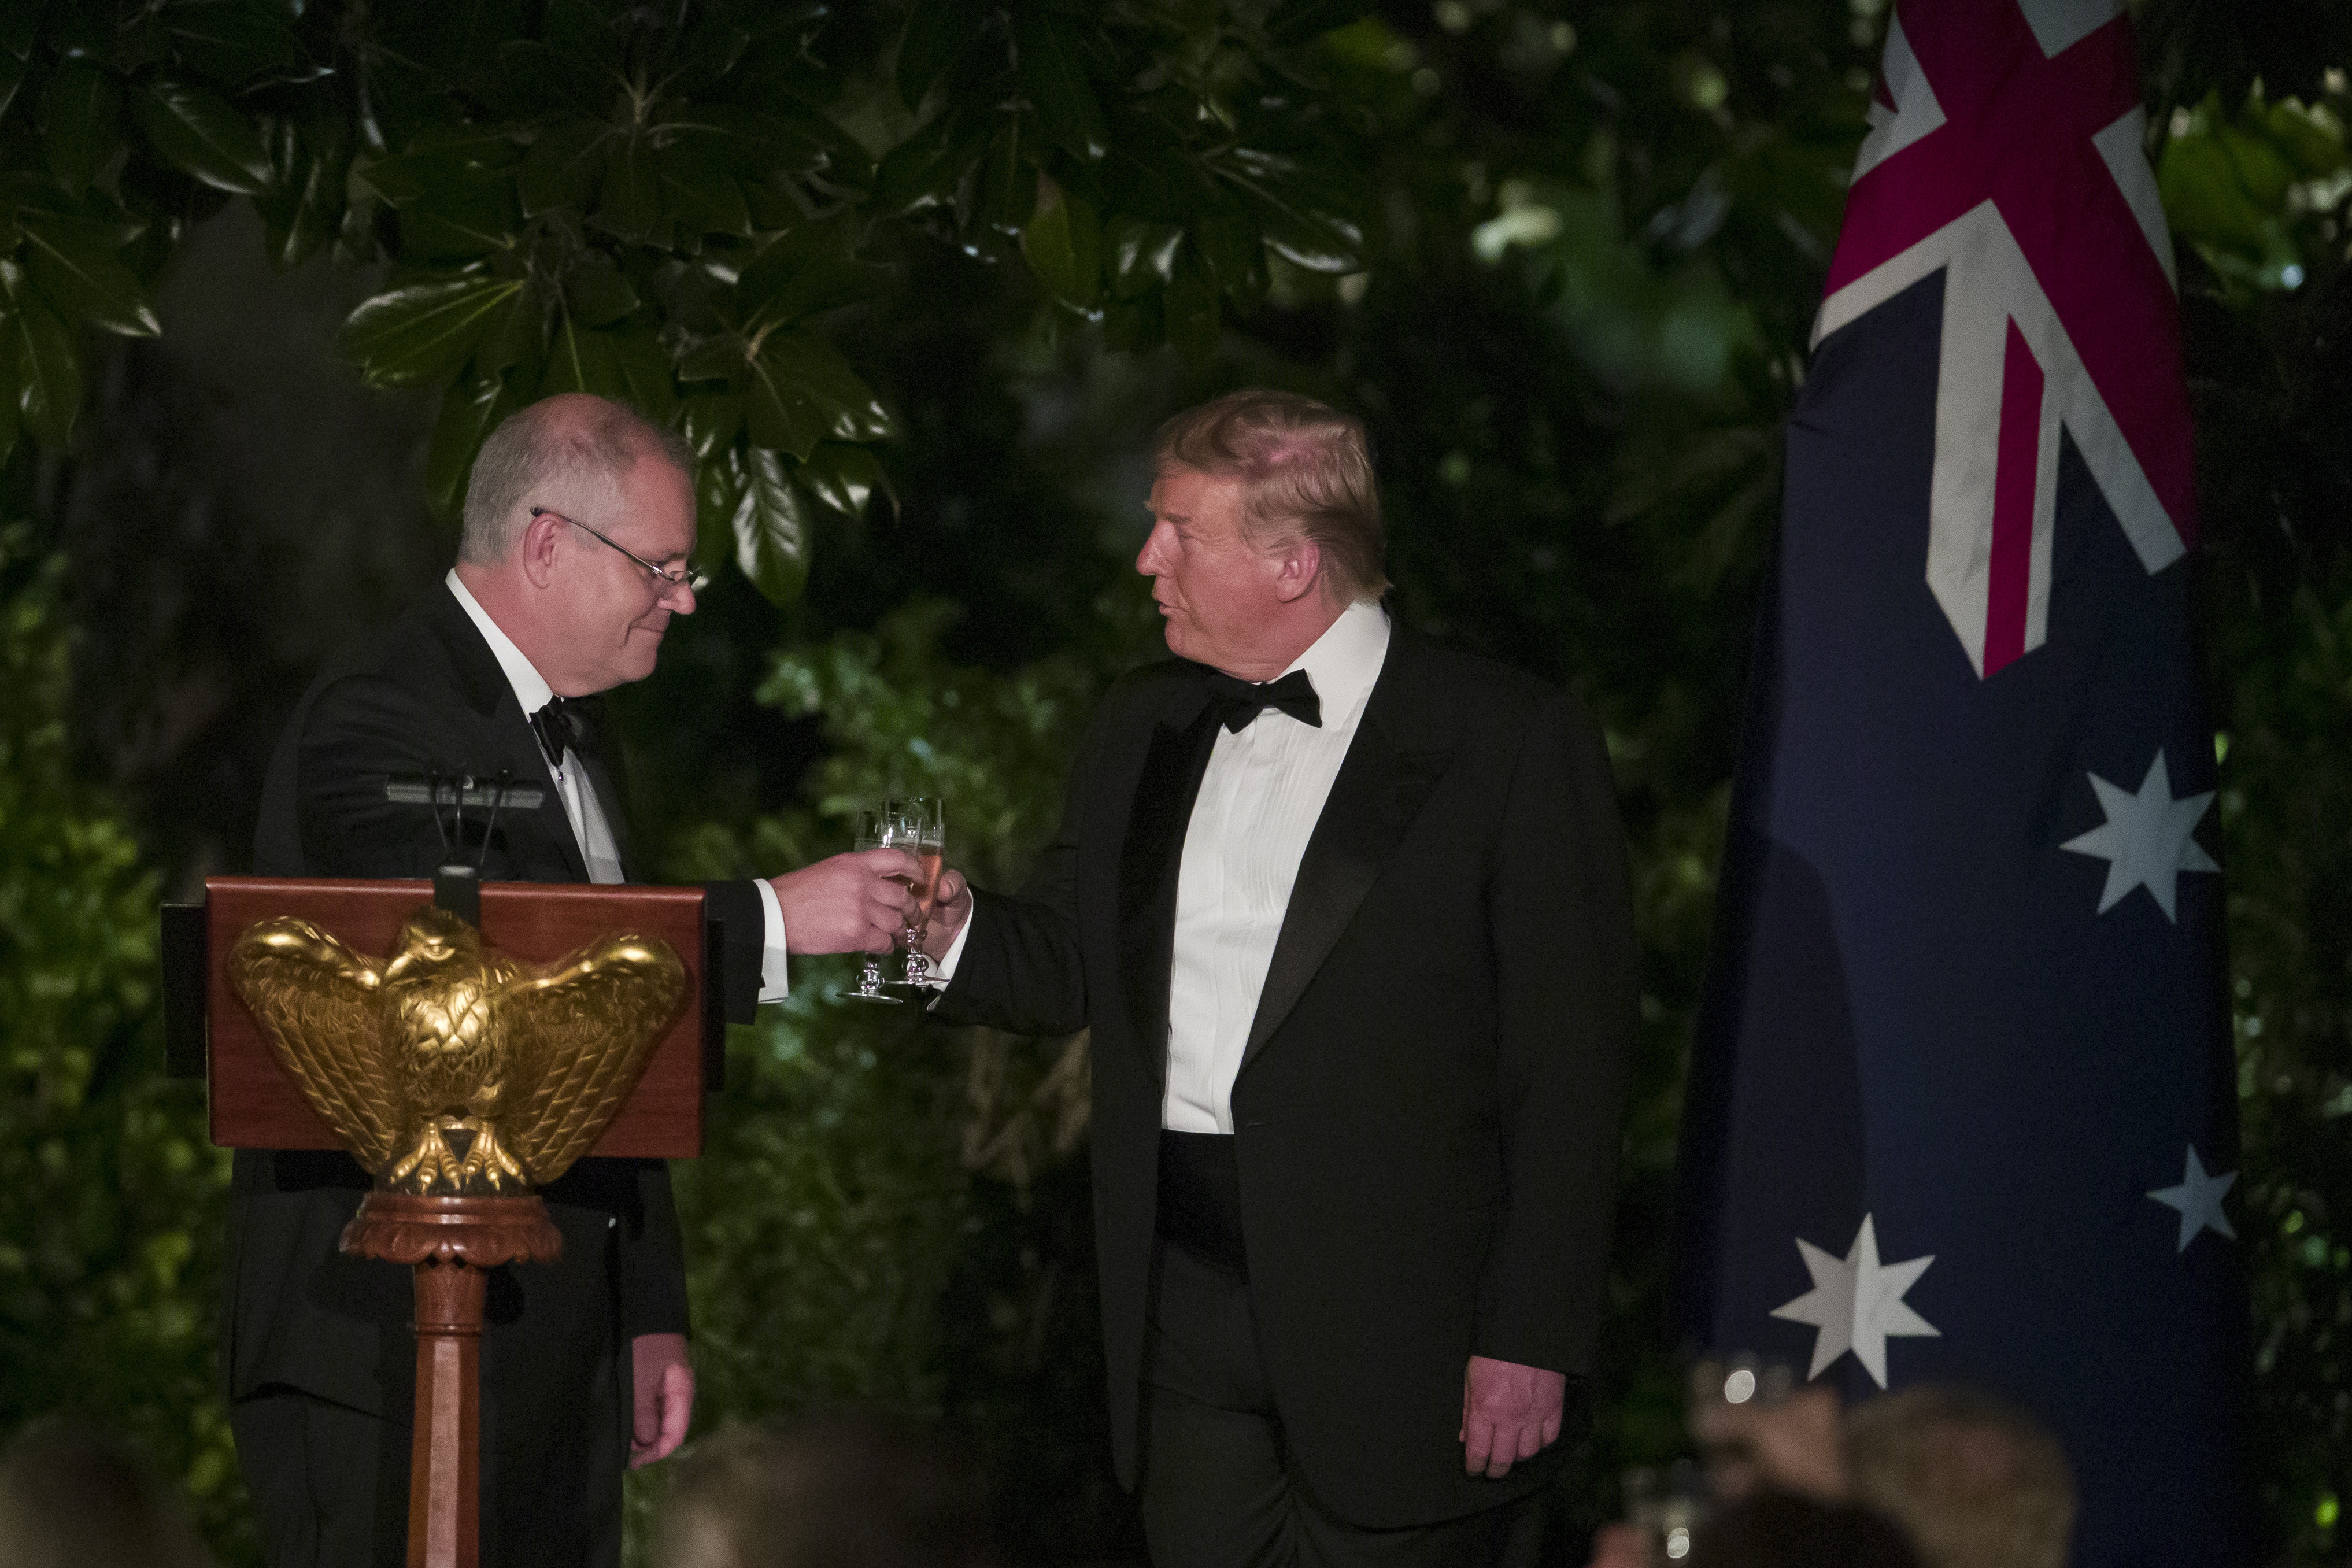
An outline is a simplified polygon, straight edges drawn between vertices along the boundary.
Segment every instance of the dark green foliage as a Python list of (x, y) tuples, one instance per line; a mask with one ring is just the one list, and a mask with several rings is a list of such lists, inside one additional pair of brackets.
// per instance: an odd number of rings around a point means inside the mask
[(0, 527), (0, 1431), (52, 1410), (76, 1411), (133, 1438), (187, 1490), (217, 1539), (233, 1542), (242, 1527), (243, 1493), (215, 1379), (210, 1302), (217, 1275), (228, 1157), (206, 1143), (200, 1089), (163, 1080), (156, 997), (156, 884), (122, 820), (82, 786), (69, 762), (68, 639), (58, 616), (59, 561), (33, 554), (26, 525)]
[[(703, 1423), (750, 1420), (826, 1404), (875, 1403), (956, 1422), (998, 1460), (1004, 1529), (1031, 1559), (1114, 1548), (1127, 1512), (1107, 1474), (1083, 1160), (1086, 1090), (1083, 1047), (928, 1027), (916, 1010), (836, 1001), (848, 963), (800, 963), (788, 1005), (764, 1009), (757, 1030), (735, 1030), (727, 1086), (705, 1158), (682, 1173)], [(1062, 768), (1108, 668), (1066, 654), (1004, 675), (949, 665), (939, 644), (953, 608), (936, 602), (902, 610), (875, 634), (849, 633), (772, 661), (759, 698), (790, 714), (823, 715), (833, 752), (809, 784), (806, 805), (757, 819), (741, 834), (711, 824), (678, 841), (670, 872), (680, 879), (737, 874), (815, 858), (845, 845), (856, 807), (890, 792), (936, 794), (948, 803), (951, 858), (986, 883), (1007, 887), (1057, 815)], [(642, 1519), (663, 1484), (658, 1472), (633, 1482), (633, 1507)]]
[[(0, 102), (0, 196), (16, 226), (0, 232), (0, 281), (16, 344), (0, 363), (1, 458), (21, 422), (49, 447), (65, 448), (80, 399), (80, 331), (154, 332), (144, 295), (184, 225), (228, 195), (253, 198), (268, 224), (271, 258), (291, 265), (330, 244), (348, 261), (389, 264), (386, 289), (356, 310), (338, 348), (373, 382), (442, 394), (426, 493), (444, 516), (455, 512), (473, 451), (499, 414), (555, 392), (593, 391), (688, 425), (699, 459), (704, 541), (779, 605), (795, 599), (805, 577), (811, 508), (866, 505), (872, 444), (898, 435), (897, 416), (824, 335), (828, 317), (890, 300), (907, 247), (940, 236), (989, 260), (1024, 258), (1053, 295), (1098, 318), (1108, 264), (1114, 334), (1139, 351), (1171, 340), (1201, 358), (1215, 350), (1221, 311), (1265, 292), (1269, 252), (1325, 271), (1352, 268), (1360, 232), (1312, 99), (1277, 91), (1306, 65), (1305, 35), (1268, 31), (1263, 7), (1050, 9), (928, 1), (906, 10), (710, 0), (662, 11), (605, 0), (287, 7), (269, 0), (75, 1), (21, 17)], [(1105, 219), (1150, 243), (1106, 250), (1097, 233)]]

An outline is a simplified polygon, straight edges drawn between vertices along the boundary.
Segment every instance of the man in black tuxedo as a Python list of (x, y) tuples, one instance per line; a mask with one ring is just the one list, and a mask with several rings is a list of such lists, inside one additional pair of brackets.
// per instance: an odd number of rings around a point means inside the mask
[(1061, 825), (1020, 897), (989, 894), (946, 877), (929, 942), (949, 983), (933, 1005), (941, 1017), (1047, 1035), (1091, 1027), (1097, 1236), (1116, 1466), (1141, 1496), (1153, 1559), (1166, 1568), (1266, 1563), (1422, 1564), (1532, 1561), (1543, 1485), (1581, 1421), (1603, 1284), (1635, 966), (1623, 846), (1600, 737), (1570, 696), (1502, 666), (1440, 650), (1387, 620), (1378, 502), (1361, 425), (1305, 397), (1248, 391), (1179, 416), (1160, 432), (1150, 534), (1137, 566), (1153, 578), (1173, 659), (1129, 673), (1104, 699), (1080, 747)]
[[(303, 698), (271, 763), (257, 837), (256, 869), (269, 875), (425, 879), (446, 859), (478, 860), (488, 879), (624, 882), (635, 868), (610, 755), (602, 744), (594, 694), (651, 673), (669, 616), (695, 609), (693, 459), (677, 436), (604, 399), (572, 395), (526, 407), (491, 434), (471, 473), (458, 564), (422, 603), (327, 671)], [(494, 1271), (481, 1354), (481, 1562), (495, 1568), (617, 1563), (622, 1468), (667, 1456), (686, 1436), (693, 1397), (680, 1235), (665, 1163), (586, 1158), (543, 1193), (564, 1243), (561, 1261)], [(236, 1155), (222, 1317), (231, 1418), (270, 1568), (353, 1568), (404, 1562), (415, 1352), (408, 1270), (341, 1256), (336, 1242), (371, 1180), (347, 1154), (246, 1151)], [(709, 913), (726, 922), (725, 1004), (730, 1021), (749, 1022), (753, 1003), (782, 994), (785, 951), (887, 951), (911, 900), (886, 873), (912, 870), (903, 854), (836, 857), (772, 880), (711, 884)], [(539, 809), (470, 816), (465, 844), (446, 847), (430, 811), (387, 803), (385, 779), (431, 769), (512, 777), (546, 791)]]

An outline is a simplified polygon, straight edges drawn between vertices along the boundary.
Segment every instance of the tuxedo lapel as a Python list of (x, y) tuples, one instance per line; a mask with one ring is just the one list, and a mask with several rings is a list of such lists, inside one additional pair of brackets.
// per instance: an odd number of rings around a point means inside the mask
[(444, 584), (428, 602), (428, 623), (447, 651), (460, 697), (476, 719), (479, 733), (488, 743), (477, 748), (482, 754), (433, 760), (436, 766), (485, 771), (492, 781), (500, 768), (509, 771), (515, 783), (538, 785), (545, 795), (536, 815), (541, 831), (562, 856), (572, 881), (588, 881), (587, 865), (544, 756), (495, 652), (453, 594)]
[(1217, 714), (1202, 690), (1178, 719), (1158, 721), (1146, 753), (1129, 816), (1120, 855), (1117, 923), (1121, 985), (1128, 1005), (1129, 1027), (1156, 1079), (1164, 1079), (1176, 899), (1182, 845), (1217, 728)]
[(1358, 730), (1304, 853), (1255, 1014), (1242, 1065), (1245, 1068), (1292, 1011), (1349, 925), (1386, 861), (1410, 828), (1430, 792), (1453, 759), (1450, 748), (1422, 743), (1434, 737), (1415, 734), (1412, 694), (1414, 650), (1402, 627), (1393, 634), (1389, 654)]
[(596, 703), (593, 745), (581, 761), (614, 841), (624, 881), (637, 881), (633, 843), (625, 798), (626, 778), (625, 763), (609, 731), (610, 714), (600, 698), (588, 700)]

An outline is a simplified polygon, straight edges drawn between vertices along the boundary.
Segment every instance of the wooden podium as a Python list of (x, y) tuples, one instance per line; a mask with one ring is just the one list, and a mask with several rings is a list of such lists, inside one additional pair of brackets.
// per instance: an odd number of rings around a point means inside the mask
[[(412, 1568), (473, 1568), (478, 1554), (478, 1360), (487, 1268), (557, 1258), (562, 1242), (537, 1194), (427, 1194), (385, 1190), (382, 1175), (341, 1239), (343, 1252), (414, 1269), (417, 1360), (407, 1560)], [(288, 916), (306, 921), (361, 956), (388, 954), (405, 920), (436, 899), (435, 882), (226, 877), (207, 879), (204, 904), (164, 907), (167, 1070), (206, 1079), (211, 1141), (230, 1149), (328, 1150), (344, 1146), (286, 1070), (229, 977), (231, 951), (257, 922)], [(633, 1089), (588, 1152), (599, 1156), (693, 1158), (702, 1152), (704, 1093), (719, 1086), (724, 1058), (723, 929), (707, 918), (701, 889), (477, 882), (445, 879), (438, 902), (475, 926), (488, 947), (526, 964), (547, 964), (623, 931), (666, 942), (685, 971), (684, 1005), (652, 1048)]]

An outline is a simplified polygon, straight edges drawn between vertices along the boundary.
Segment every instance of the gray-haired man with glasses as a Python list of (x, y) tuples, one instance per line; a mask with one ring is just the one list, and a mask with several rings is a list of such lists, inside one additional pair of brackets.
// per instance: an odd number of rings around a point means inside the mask
[[(704, 577), (688, 559), (696, 536), (692, 457), (677, 437), (611, 401), (570, 394), (515, 414), (487, 440), (471, 474), (459, 559), (439, 588), (329, 670), (302, 699), (273, 760), (257, 833), (256, 869), (267, 875), (422, 878), (448, 856), (430, 814), (386, 802), (386, 775), (456, 770), (550, 786), (541, 809), (469, 822), (464, 853), (494, 879), (620, 882), (637, 870), (595, 701), (600, 692), (651, 674), (672, 616), (692, 614)], [(680, 1235), (666, 1168), (661, 1162), (585, 1159), (543, 1194), (566, 1242), (561, 1261), (494, 1276), (482, 1351), (481, 1560), (486, 1568), (617, 1563), (622, 1468), (664, 1458), (685, 1437), (693, 1399)], [(341, 1257), (335, 1243), (370, 1180), (347, 1155), (244, 1151), (236, 1158), (222, 1329), (233, 1424), (271, 1568), (402, 1561), (415, 1358), (405, 1271)], [(710, 884), (709, 910), (726, 923), (729, 1017), (748, 1023), (754, 1001), (782, 997), (786, 953), (887, 950), (907, 918), (908, 857), (882, 850), (834, 858), (772, 879)]]

